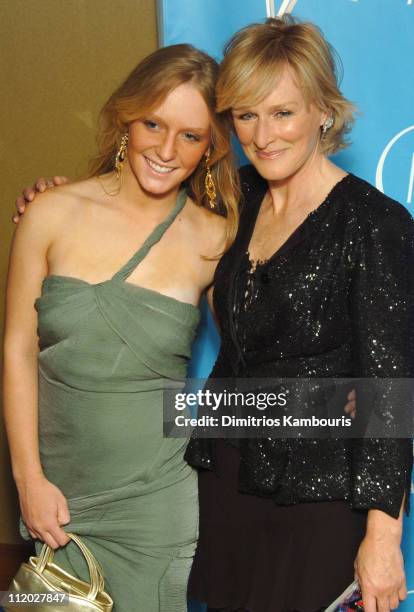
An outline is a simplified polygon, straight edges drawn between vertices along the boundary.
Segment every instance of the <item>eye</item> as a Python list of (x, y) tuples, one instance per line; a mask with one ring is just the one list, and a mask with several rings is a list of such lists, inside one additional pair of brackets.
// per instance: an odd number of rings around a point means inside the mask
[(183, 137), (187, 140), (191, 142), (200, 142), (200, 137), (197, 135), (193, 133), (189, 132), (184, 132), (183, 135)]
[(273, 116), (277, 118), (284, 118), (288, 117), (292, 115), (292, 112), (287, 110), (282, 110), (274, 113)]
[(149, 119), (145, 119), (144, 118), (143, 123), (148, 129), (153, 130), (157, 129), (159, 127), (157, 123), (154, 121)]
[(236, 118), (241, 121), (248, 121), (254, 118), (255, 117), (254, 113), (248, 112), (244, 112), (246, 113), (241, 113), (236, 115)]

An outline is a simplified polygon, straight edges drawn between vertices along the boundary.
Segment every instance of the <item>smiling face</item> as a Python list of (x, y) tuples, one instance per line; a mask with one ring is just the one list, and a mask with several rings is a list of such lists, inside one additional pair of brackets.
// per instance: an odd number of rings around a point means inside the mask
[(281, 181), (291, 177), (321, 154), (320, 149), (320, 128), (327, 115), (312, 104), (308, 104), (290, 69), (286, 67), (272, 92), (262, 101), (256, 105), (232, 109), (235, 130), (247, 157), (265, 179), (272, 181)]
[(167, 95), (162, 104), (129, 125), (128, 160), (129, 167), (143, 190), (154, 195), (165, 195), (179, 188), (180, 184), (194, 172), (211, 142), (211, 124), (209, 110), (202, 96), (195, 86), (187, 82), (177, 87)]

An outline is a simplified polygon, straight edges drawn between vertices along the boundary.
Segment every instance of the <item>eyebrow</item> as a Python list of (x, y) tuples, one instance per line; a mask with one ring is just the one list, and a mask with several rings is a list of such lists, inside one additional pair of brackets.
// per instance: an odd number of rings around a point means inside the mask
[(210, 128), (192, 127), (186, 127), (182, 129), (186, 130), (185, 131), (197, 132), (201, 134), (202, 134), (209, 130)]
[(287, 101), (279, 104), (273, 105), (269, 110), (273, 111), (288, 106), (298, 106), (298, 103), (295, 101)]
[[(279, 109), (283, 108), (287, 106), (298, 106), (298, 103), (295, 101), (285, 101), (278, 104), (271, 106), (269, 110), (272, 112)], [(240, 107), (236, 107), (232, 108), (232, 112), (245, 112), (251, 110), (251, 107), (247, 106), (244, 106)]]

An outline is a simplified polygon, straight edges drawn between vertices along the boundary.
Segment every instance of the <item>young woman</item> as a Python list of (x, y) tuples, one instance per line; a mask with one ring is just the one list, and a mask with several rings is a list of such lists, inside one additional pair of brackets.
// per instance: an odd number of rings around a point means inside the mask
[[(185, 439), (163, 439), (162, 420), (162, 392), (164, 379), (184, 380), (192, 342), (199, 319), (199, 296), (211, 286), (217, 260), (236, 229), (238, 184), (231, 160), (228, 123), (214, 114), (214, 90), (218, 67), (212, 58), (188, 45), (178, 45), (157, 51), (143, 60), (109, 99), (102, 111), (98, 152), (90, 178), (43, 193), (18, 226), (12, 246), (8, 280), (4, 364), (4, 409), (14, 475), (21, 505), (22, 533), (35, 537), (38, 550), (44, 541), (55, 549), (56, 564), (87, 580), (87, 570), (80, 553), (63, 528), (81, 535), (103, 569), (107, 589), (115, 601), (114, 611), (181, 612), (186, 609), (186, 588), (198, 533), (197, 473), (184, 461)], [(219, 205), (227, 214), (227, 221), (215, 213)], [(210, 185), (214, 181), (217, 199)]]

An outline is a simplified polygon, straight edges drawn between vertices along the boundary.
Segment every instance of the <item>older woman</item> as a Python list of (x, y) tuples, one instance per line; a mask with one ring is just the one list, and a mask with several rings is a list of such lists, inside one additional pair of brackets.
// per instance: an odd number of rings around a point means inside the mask
[[(235, 131), (252, 166), (243, 170), (244, 203), (237, 240), (221, 260), (215, 274), (214, 304), (222, 333), (222, 346), (211, 377), (412, 377), (414, 373), (414, 344), (412, 334), (414, 315), (414, 227), (409, 212), (364, 181), (334, 165), (327, 156), (345, 145), (344, 137), (351, 124), (353, 107), (339, 92), (330, 47), (315, 26), (285, 18), (249, 26), (236, 34), (226, 47), (217, 89), (218, 111), (232, 114)], [(356, 576), (360, 579), (366, 612), (389, 612), (407, 595), (400, 547), (403, 509), (408, 500), (413, 448), (409, 439), (331, 439), (319, 440), (243, 439), (238, 444), (196, 439), (191, 442), (185, 458), (199, 469), (200, 515), (200, 539), (190, 580), (190, 594), (214, 609), (259, 612), (311, 612), (326, 608)]]

